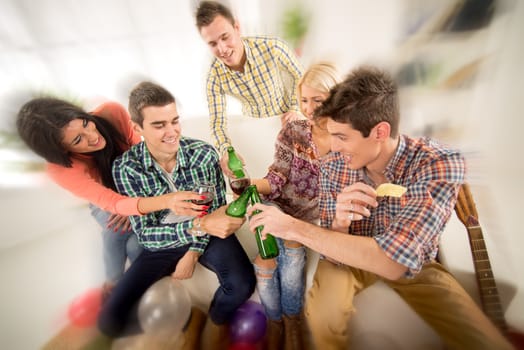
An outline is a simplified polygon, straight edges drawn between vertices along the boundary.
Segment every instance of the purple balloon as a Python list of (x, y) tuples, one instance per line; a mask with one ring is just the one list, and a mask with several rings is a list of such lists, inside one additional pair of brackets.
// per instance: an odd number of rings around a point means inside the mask
[(261, 304), (249, 300), (239, 307), (233, 317), (230, 327), (230, 331), (231, 339), (233, 343), (241, 342), (253, 344), (262, 339), (266, 331), (267, 323), (266, 325), (267, 319)]

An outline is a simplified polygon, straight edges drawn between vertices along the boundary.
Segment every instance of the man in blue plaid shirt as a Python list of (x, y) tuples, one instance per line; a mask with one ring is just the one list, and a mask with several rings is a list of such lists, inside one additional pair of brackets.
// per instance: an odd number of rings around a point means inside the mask
[[(216, 153), (212, 146), (202, 141), (182, 136), (175, 99), (167, 90), (153, 83), (143, 82), (130, 93), (129, 108), (135, 129), (145, 139), (115, 160), (113, 167), (113, 175), (118, 192), (133, 197), (149, 197), (175, 191), (191, 191), (198, 182), (215, 184), (216, 195), (209, 207), (182, 201), (174, 213), (166, 210), (129, 218), (132, 226), (144, 251), (129, 268), (114, 289), (104, 306), (99, 319), (99, 328), (108, 336), (119, 336), (123, 330), (133, 305), (153, 283), (166, 276), (172, 275), (174, 279), (186, 279), (191, 277), (197, 262), (216, 273), (220, 285), (215, 293), (209, 309), (209, 317), (201, 340), (213, 343), (213, 348), (222, 349), (227, 347), (228, 324), (235, 312), (253, 293), (256, 282), (252, 265), (234, 233), (243, 224), (244, 219), (234, 218), (226, 215), (225, 184)], [(190, 348), (196, 344), (186, 344), (186, 348)]]
[[(353, 70), (345, 80), (331, 89), (330, 95), (315, 112), (316, 116), (328, 116), (327, 129), (331, 136), (331, 153), (321, 160), (319, 206), (321, 227), (302, 222), (271, 207), (257, 204), (251, 210), (261, 209), (262, 213), (255, 215), (250, 222), (251, 229), (264, 224), (264, 231), (285, 239), (297, 241), (322, 254), (324, 258), (319, 261), (312, 286), (307, 295), (305, 313), (317, 349), (347, 349), (350, 341), (349, 321), (354, 312), (353, 299), (356, 294), (378, 281), (382, 281), (390, 287), (416, 311), (441, 337), (448, 349), (512, 349), (510, 345), (457, 281), (436, 259), (440, 236), (453, 210), (465, 173), (464, 159), (458, 151), (448, 148), (429, 138), (413, 138), (399, 133), (400, 112), (397, 87), (389, 75), (375, 68), (365, 67)], [(377, 186), (385, 183), (403, 186), (407, 191), (401, 196), (378, 196)]]

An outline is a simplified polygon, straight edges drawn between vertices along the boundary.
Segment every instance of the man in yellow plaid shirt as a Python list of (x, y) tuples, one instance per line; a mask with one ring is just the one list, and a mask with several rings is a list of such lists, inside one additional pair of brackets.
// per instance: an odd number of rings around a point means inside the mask
[[(208, 73), (206, 90), (210, 117), (210, 124), (215, 145), (221, 155), (221, 166), (227, 177), (232, 175), (227, 167), (228, 154), (224, 151), (232, 143), (227, 133), (226, 102), (226, 95), (231, 95), (240, 100), (244, 114), (256, 118), (263, 118), (281, 115), (283, 125), (288, 121), (300, 118), (298, 104), (296, 96), (296, 86), (302, 74), (302, 68), (296, 56), (286, 43), (277, 38), (259, 36), (241, 38), (239, 25), (228, 8), (217, 2), (211, 1), (202, 1), (197, 9), (196, 18), (196, 25), (202, 37), (215, 57)], [(291, 88), (287, 88), (282, 75), (287, 74), (292, 80)]]

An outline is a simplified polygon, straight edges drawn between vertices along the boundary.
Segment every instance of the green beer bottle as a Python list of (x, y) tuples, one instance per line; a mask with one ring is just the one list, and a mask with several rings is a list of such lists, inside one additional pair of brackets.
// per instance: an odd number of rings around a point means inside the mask
[(245, 216), (251, 195), (252, 189), (251, 187), (247, 187), (241, 195), (235, 200), (229, 204), (226, 210), (226, 214), (233, 217), (242, 218)]
[(227, 149), (229, 159), (228, 162), (228, 167), (234, 174), (236, 178), (242, 178), (246, 177), (243, 169), (243, 165), (242, 163), (236, 154), (234, 149), (231, 145)]
[[(271, 234), (267, 234), (265, 239), (262, 239), (261, 231), (263, 230), (263, 226), (257, 226), (255, 235), (259, 252), (262, 259), (269, 259), (277, 257), (279, 253), (277, 242), (275, 238)], [(255, 185), (250, 185), (247, 190), (251, 189), (251, 203), (253, 204), (262, 202), (261, 201), (259, 194)], [(253, 215), (260, 213), (260, 210), (253, 211)]]

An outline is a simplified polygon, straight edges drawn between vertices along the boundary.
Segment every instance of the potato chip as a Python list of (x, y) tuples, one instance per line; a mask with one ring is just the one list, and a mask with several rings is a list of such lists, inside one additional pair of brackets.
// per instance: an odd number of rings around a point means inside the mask
[(403, 186), (390, 183), (384, 183), (380, 185), (376, 188), (377, 196), (383, 196), (400, 197), (407, 191), (406, 187), (403, 187)]

